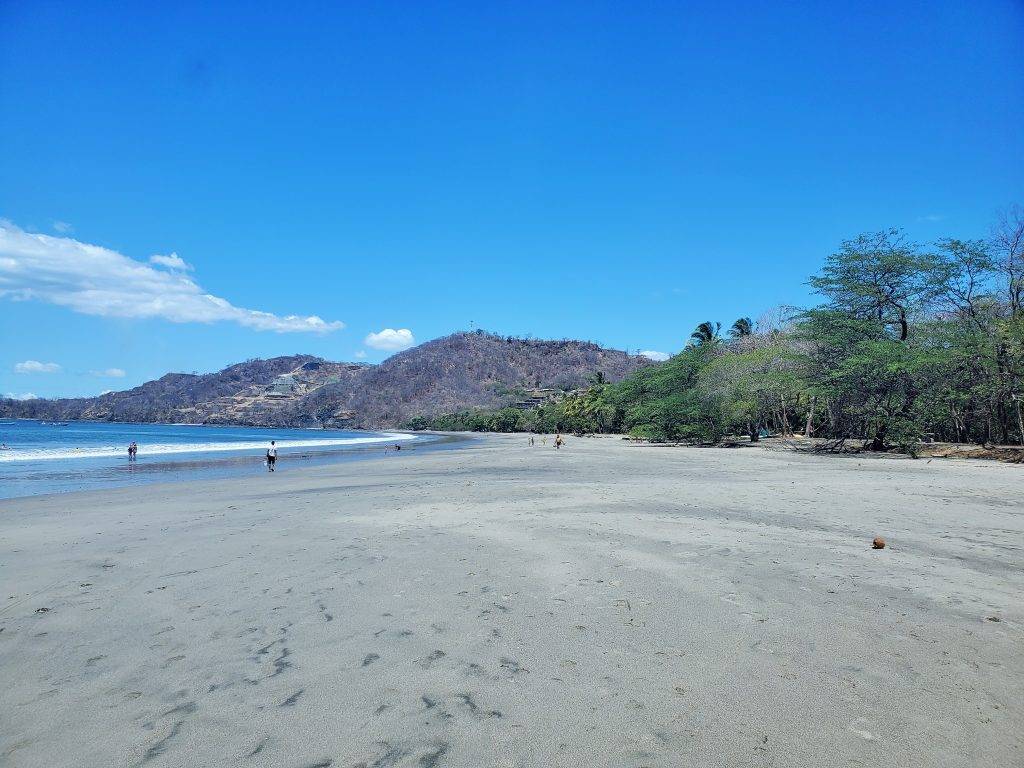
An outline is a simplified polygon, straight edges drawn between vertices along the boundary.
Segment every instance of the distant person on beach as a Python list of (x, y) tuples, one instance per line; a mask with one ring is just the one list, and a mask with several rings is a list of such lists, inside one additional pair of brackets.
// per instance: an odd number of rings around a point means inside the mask
[(128, 447), (128, 452), (129, 462), (135, 462), (136, 460), (138, 447), (136, 442), (132, 441)]
[(529, 438), (529, 444), (531, 447), (535, 445), (535, 440), (533, 436), (531, 435)]
[(560, 434), (556, 434), (555, 440), (554, 444), (556, 449), (560, 449), (565, 442)]
[(270, 446), (267, 451), (267, 455), (266, 455), (268, 471), (274, 472), (276, 463), (277, 455), (276, 442), (272, 440)]

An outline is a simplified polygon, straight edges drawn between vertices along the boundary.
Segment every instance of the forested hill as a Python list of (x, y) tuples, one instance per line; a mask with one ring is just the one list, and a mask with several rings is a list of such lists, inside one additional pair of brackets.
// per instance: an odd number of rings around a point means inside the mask
[(455, 334), (423, 344), (394, 356), (378, 365), (333, 362), (306, 355), (247, 361), (206, 375), (172, 373), (132, 389), (89, 398), (20, 401), (0, 399), (0, 416), (9, 418), (202, 423), (234, 423), (273, 426), (318, 426), (386, 429), (461, 408), (499, 408), (514, 404), (522, 408), (586, 386), (596, 379), (616, 382), (651, 362), (642, 357), (580, 341), (529, 340), (475, 332)]

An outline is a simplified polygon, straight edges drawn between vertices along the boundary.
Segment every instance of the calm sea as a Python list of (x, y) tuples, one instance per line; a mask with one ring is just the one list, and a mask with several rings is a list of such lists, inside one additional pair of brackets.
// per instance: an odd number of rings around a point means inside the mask
[[(290, 467), (380, 453), (389, 445), (399, 444), (408, 450), (437, 440), (435, 436), (392, 433), (212, 426), (75, 422), (57, 424), (25, 420), (0, 421), (0, 489), (0, 498), (6, 498), (162, 481), (240, 475), (266, 471), (264, 458), (271, 439), (278, 443), (278, 471), (286, 471)], [(126, 446), (134, 440), (138, 445), (137, 461), (129, 464)]]

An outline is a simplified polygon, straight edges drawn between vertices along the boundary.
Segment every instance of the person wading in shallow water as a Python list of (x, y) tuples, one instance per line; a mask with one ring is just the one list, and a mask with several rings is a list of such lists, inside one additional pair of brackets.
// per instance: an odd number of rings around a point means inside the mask
[(276, 463), (277, 455), (276, 442), (272, 440), (270, 446), (267, 451), (267, 463), (268, 471), (274, 472)]
[(560, 449), (565, 442), (560, 434), (556, 434), (554, 445), (556, 449)]

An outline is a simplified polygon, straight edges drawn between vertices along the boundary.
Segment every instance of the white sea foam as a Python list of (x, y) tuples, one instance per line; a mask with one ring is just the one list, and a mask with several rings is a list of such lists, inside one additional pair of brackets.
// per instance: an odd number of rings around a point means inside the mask
[[(60, 460), (126, 456), (126, 446), (84, 446), (80, 448), (56, 448), (22, 449), (14, 447), (0, 451), (0, 462)], [(167, 443), (139, 444), (139, 458), (155, 456), (221, 452), (265, 451), (269, 446), (269, 439), (255, 441), (192, 443)], [(296, 448), (337, 448), (362, 444), (385, 443), (414, 440), (417, 436), (404, 433), (382, 433), (374, 436), (326, 439), (288, 439), (275, 441), (277, 448), (283, 452)]]

